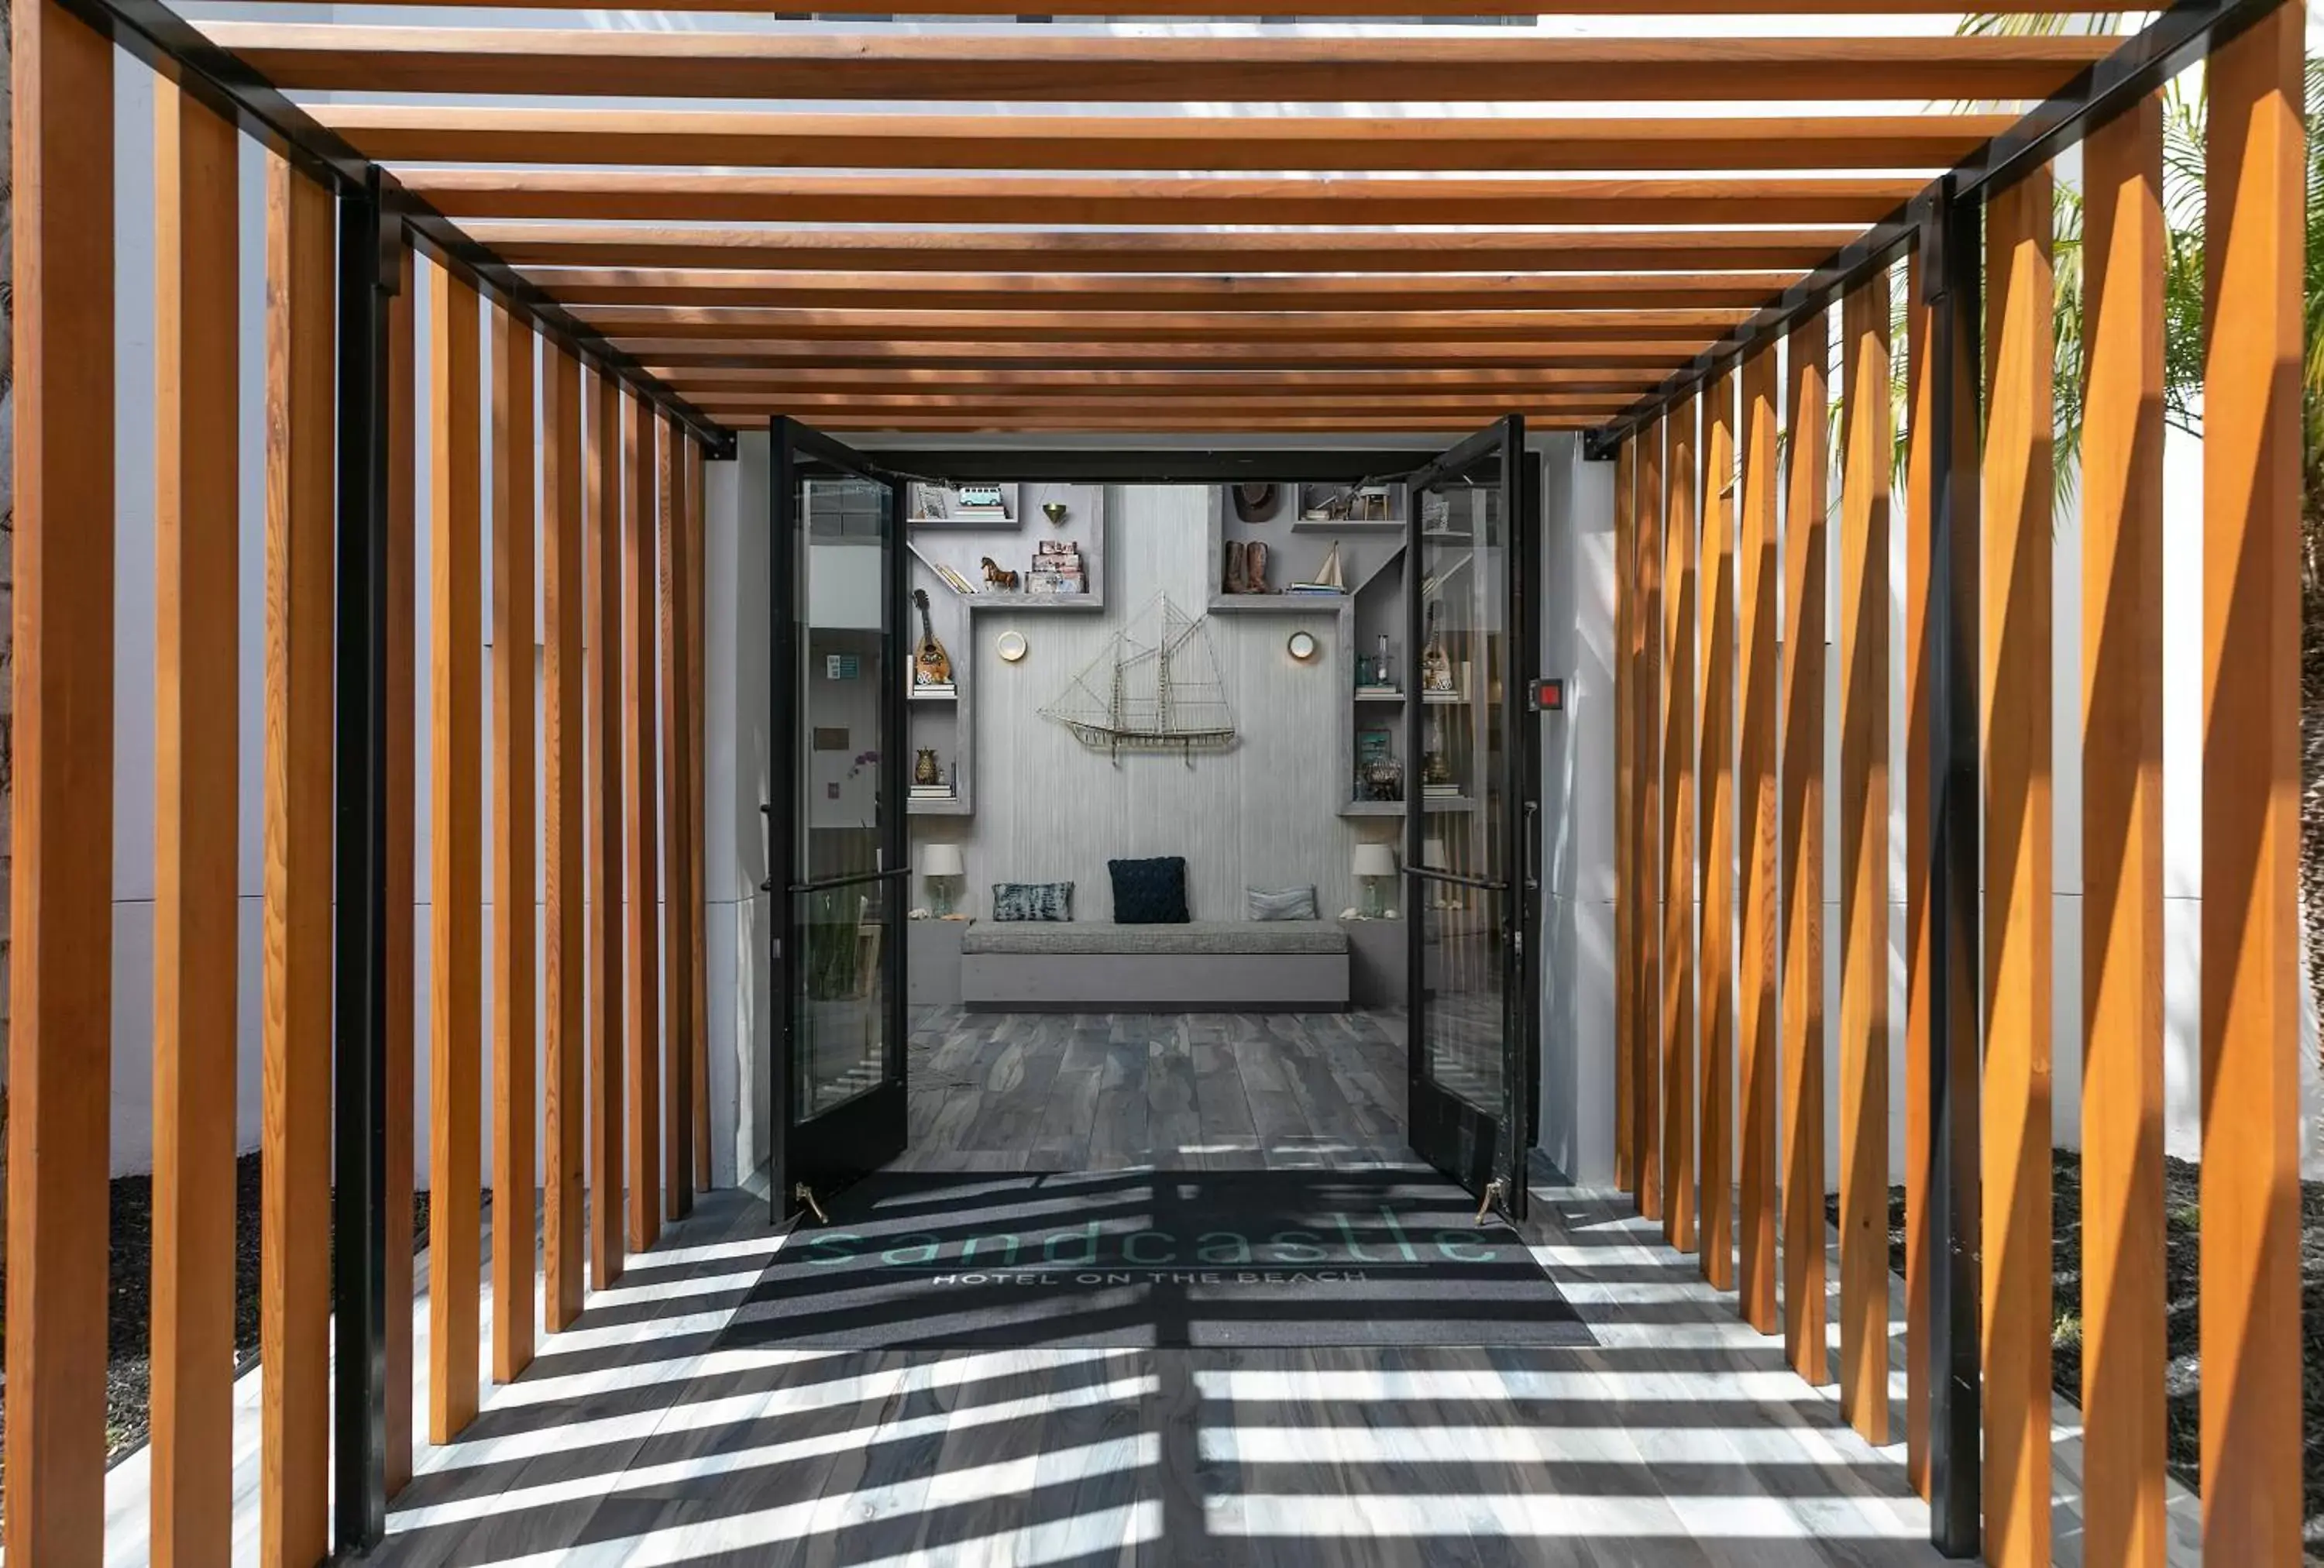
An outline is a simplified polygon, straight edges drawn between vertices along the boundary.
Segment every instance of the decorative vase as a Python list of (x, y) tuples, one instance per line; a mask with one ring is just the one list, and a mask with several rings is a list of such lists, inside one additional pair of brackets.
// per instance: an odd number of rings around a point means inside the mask
[(915, 785), (930, 787), (941, 785), (944, 781), (942, 770), (935, 748), (922, 747), (918, 750), (914, 776)]
[(1068, 517), (1068, 508), (1066, 503), (1052, 501), (1042, 504), (1041, 510), (1053, 526), (1063, 526)]

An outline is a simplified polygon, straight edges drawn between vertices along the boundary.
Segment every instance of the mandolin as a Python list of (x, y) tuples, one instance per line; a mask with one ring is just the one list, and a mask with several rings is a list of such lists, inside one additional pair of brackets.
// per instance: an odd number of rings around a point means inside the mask
[(926, 686), (949, 684), (954, 678), (949, 655), (933, 632), (928, 595), (925, 590), (915, 588), (913, 597), (921, 621), (921, 634), (912, 654), (916, 683)]

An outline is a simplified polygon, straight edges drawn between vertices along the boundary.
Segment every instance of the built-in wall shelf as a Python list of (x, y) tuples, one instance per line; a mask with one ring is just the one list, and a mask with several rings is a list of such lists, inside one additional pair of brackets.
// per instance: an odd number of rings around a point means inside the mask
[(1289, 525), (1290, 531), (1296, 533), (1334, 534), (1353, 537), (1403, 537), (1408, 525), (1404, 519), (1373, 520), (1313, 520), (1301, 518), (1293, 520)]
[[(1406, 813), (1406, 804), (1401, 801), (1350, 801), (1340, 807), (1339, 816), (1354, 818), (1401, 818)], [(1464, 797), (1437, 797), (1424, 800), (1424, 815), (1467, 813), (1475, 811), (1475, 801)]]
[(1105, 608), (1102, 593), (1093, 587), (1089, 591), (1078, 594), (1035, 594), (1003, 592), (980, 592), (967, 595), (954, 595), (962, 603), (975, 610), (1008, 609), (1048, 612), (1101, 612)]
[[(927, 592), (934, 632), (954, 663), (954, 688), (948, 695), (923, 695), (914, 689), (908, 706), (908, 773), (921, 748), (933, 748), (955, 792), (951, 798), (908, 798), (906, 815), (917, 817), (965, 817), (974, 816), (974, 707), (980, 690), (979, 661), (995, 658), (980, 617), (995, 612), (1005, 616), (1102, 613), (1105, 607), (1106, 490), (1102, 485), (1025, 483), (1000, 485), (1008, 520), (912, 517), (905, 530), (911, 586)], [(1082, 592), (1037, 593), (988, 590), (982, 563), (988, 556), (1002, 569), (1030, 576), (1043, 542), (1069, 541), (1079, 556)], [(918, 611), (908, 602), (904, 612), (915, 640), (918, 632)], [(1063, 507), (1064, 522), (1052, 524), (1043, 509), (1051, 503)], [(947, 573), (969, 583), (973, 591), (963, 593)]]
[[(1481, 514), (1476, 495), (1416, 493), (1400, 478), (1351, 487), (1343, 484), (1278, 484), (1268, 496), (1237, 486), (1217, 486), (1212, 502), (1211, 613), (1225, 615), (1332, 615), (1336, 624), (1336, 678), (1343, 817), (1393, 820), (1406, 814), (1404, 802), (1369, 800), (1361, 758), (1384, 757), (1397, 763), (1406, 792), (1418, 790), (1425, 755), (1440, 750), (1459, 793), (1423, 798), (1421, 810), (1431, 817), (1476, 813), (1477, 770), (1488, 764), (1489, 710), (1476, 699), (1476, 641), (1493, 623), (1491, 609), (1480, 601), (1489, 583), (1476, 568)], [(1429, 575), (1422, 586), (1425, 599), (1439, 609), (1440, 634), (1449, 645), (1461, 690), (1423, 692), (1404, 598), (1415, 567)], [(1230, 560), (1246, 566), (1253, 543), (1266, 546), (1265, 594), (1228, 594)], [(1305, 595), (1279, 591), (1294, 582), (1339, 581), (1342, 594)], [(1324, 507), (1352, 515), (1318, 519), (1305, 514)]]
[(1305, 613), (1338, 614), (1349, 602), (1349, 595), (1313, 594), (1222, 594), (1213, 595), (1208, 605), (1213, 613)]

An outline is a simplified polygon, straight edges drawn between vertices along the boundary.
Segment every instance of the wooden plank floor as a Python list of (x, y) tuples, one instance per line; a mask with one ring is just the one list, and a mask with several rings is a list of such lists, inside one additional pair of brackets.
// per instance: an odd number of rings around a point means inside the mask
[(392, 1511), (383, 1563), (401, 1564), (676, 1563), (1551, 1564), (1578, 1567), (1934, 1563), (1898, 1454), (1869, 1449), (1840, 1425), (1833, 1406), (1784, 1369), (1780, 1346), (1738, 1325), (1657, 1232), (1595, 1196), (1555, 1197), (1538, 1205), (1538, 1246), (1603, 1342), (1591, 1350), (1529, 1351), (1455, 1346), (1421, 1350), (836, 1351), (715, 1349), (719, 1332), (777, 1246), (760, 1198), (717, 1193), (544, 1349), (526, 1378), (498, 1391), (466, 1441), (431, 1452)]
[(892, 1168), (920, 1171), (1096, 1170), (1131, 1168), (1302, 1168), (1411, 1164), (1415, 1158), (1403, 1139), (1406, 1048), (1402, 1012), (1284, 1014), (988, 1014), (943, 1007), (915, 1010), (908, 1049), (911, 1146)]
[[(541, 1350), (522, 1379), (487, 1389), (481, 1416), (458, 1443), (434, 1448), (416, 1434), (414, 1481), (395, 1501), (378, 1563), (398, 1564), (1434, 1564), (1569, 1568), (1918, 1568), (1937, 1563), (1897, 1445), (1872, 1449), (1840, 1423), (1832, 1390), (1811, 1388), (1786, 1368), (1781, 1342), (1754, 1333), (1623, 1196), (1537, 1185), (1528, 1240), (1600, 1342), (1591, 1349), (845, 1351), (716, 1345), (778, 1247), (763, 1190), (715, 1192)], [(969, 1103), (962, 1161), (1005, 1155), (977, 1141), (1035, 1111), (1035, 1160), (1128, 1158), (1354, 1162), (1366, 1148), (1333, 1113), (1401, 1112), (1400, 1020), (1228, 1018), (1217, 1036), (1194, 1019), (927, 1016), (915, 1020), (915, 1082)], [(149, 1456), (138, 1452), (107, 1474), (107, 1568), (147, 1563)], [(255, 1562), (259, 1368), (235, 1385), (235, 1563)], [(2059, 1403), (2058, 1563), (2079, 1564), (2078, 1416)], [(1073, 1082), (1099, 1038), (1119, 1069), (1105, 1140), (1088, 1128), (1107, 1084)], [(2172, 1563), (2192, 1563), (2191, 1499), (2174, 1487)], [(1144, 1121), (1130, 1110), (1131, 1041), (1143, 1042)], [(427, 1365), (426, 1258), (415, 1305), (416, 1364)], [(1890, 1345), (1901, 1355), (1902, 1287), (1890, 1299)], [(1192, 1141), (1154, 1139), (1192, 1114)]]

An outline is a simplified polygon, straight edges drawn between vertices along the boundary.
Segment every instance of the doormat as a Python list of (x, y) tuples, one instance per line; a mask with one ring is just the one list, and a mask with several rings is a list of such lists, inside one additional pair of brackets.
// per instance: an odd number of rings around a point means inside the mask
[(1046, 1175), (878, 1174), (829, 1204), (830, 1223), (793, 1232), (721, 1338), (720, 1348), (784, 1345), (812, 1348), (1460, 1346), (1586, 1346), (1596, 1342), (1513, 1229), (1499, 1222), (1476, 1226), (1474, 1199), (1443, 1180), (1405, 1171), (1149, 1171)]

